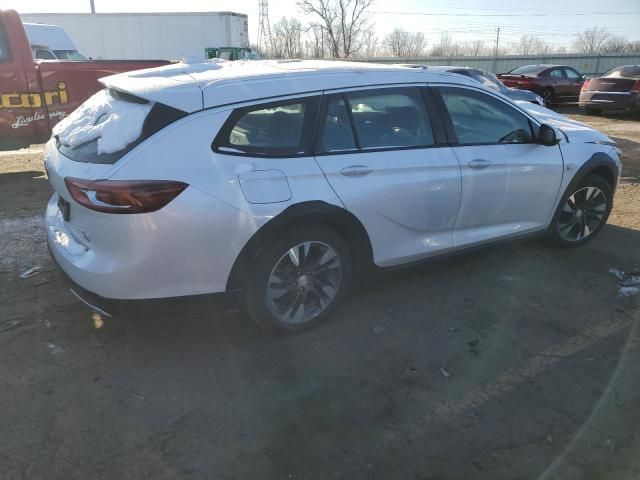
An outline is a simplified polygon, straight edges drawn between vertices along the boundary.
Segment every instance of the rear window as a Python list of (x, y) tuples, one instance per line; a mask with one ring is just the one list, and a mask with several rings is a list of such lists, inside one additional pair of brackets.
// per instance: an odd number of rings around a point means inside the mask
[(515, 69), (509, 72), (510, 74), (523, 75), (537, 75), (548, 67), (546, 67), (535, 65), (528, 65), (526, 66), (522, 66)]
[(87, 163), (112, 164), (141, 142), (165, 126), (186, 115), (186, 113), (165, 105), (148, 101), (126, 93), (104, 89), (92, 96), (73, 112), (54, 127), (53, 132), (59, 151), (67, 157), (75, 161)]
[(602, 75), (603, 77), (616, 78), (629, 78), (640, 79), (640, 66), (623, 66), (614, 68)]

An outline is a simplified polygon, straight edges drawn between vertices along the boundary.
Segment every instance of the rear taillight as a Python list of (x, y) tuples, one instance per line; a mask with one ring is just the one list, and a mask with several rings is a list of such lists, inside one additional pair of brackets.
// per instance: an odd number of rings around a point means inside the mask
[(640, 80), (636, 80), (630, 90), (633, 93), (639, 93), (640, 91)]
[(137, 181), (99, 180), (92, 181), (69, 177), (65, 177), (65, 183), (73, 199), (80, 204), (95, 211), (110, 213), (142, 213), (151, 212), (161, 209), (188, 187), (186, 183), (170, 181), (141, 180)]
[(583, 84), (582, 86), (582, 90), (586, 91), (589, 90), (590, 79), (586, 79)]

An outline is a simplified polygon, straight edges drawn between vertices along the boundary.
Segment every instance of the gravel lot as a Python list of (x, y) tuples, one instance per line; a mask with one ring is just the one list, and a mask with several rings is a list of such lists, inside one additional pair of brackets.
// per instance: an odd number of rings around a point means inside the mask
[[(223, 314), (202, 306), (154, 314), (142, 312), (118, 318), (102, 318), (75, 301), (47, 256), (40, 215), (51, 192), (43, 171), (41, 148), (0, 154), (0, 479), (224, 479), (247, 478), (319, 479), (337, 478), (503, 479), (640, 479), (640, 375), (639, 295), (623, 297), (609, 268), (640, 272), (640, 120), (628, 116), (584, 117), (571, 108), (562, 111), (601, 129), (619, 142), (624, 154), (624, 176), (609, 223), (597, 239), (580, 249), (554, 250), (539, 241), (512, 243), (435, 262), (426, 266), (367, 278), (327, 325), (298, 337), (270, 338), (238, 314)], [(41, 265), (40, 274), (20, 280), (20, 272)]]

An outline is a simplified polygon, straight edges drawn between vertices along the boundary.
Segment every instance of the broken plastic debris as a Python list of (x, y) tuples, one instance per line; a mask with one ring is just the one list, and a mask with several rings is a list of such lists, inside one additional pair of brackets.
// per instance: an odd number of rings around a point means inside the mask
[(64, 352), (63, 348), (51, 342), (46, 342), (45, 344), (49, 350), (52, 354), (60, 354)]
[(19, 275), (21, 279), (25, 279), (40, 273), (41, 268), (40, 266), (37, 266), (30, 268)]
[(619, 288), (618, 293), (619, 296), (624, 297), (635, 295), (640, 292), (640, 275), (635, 272), (625, 273), (624, 271), (614, 268), (610, 268), (609, 271), (618, 281)]
[(444, 368), (440, 368), (440, 371), (445, 378), (449, 378), (450, 376), (450, 375)]

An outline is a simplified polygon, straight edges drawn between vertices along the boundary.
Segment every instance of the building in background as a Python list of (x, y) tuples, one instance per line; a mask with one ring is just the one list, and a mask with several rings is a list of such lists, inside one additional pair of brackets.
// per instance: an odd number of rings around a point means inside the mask
[(23, 22), (41, 23), (61, 26), (72, 38), (80, 52), (93, 59), (163, 59), (172, 60), (184, 57), (204, 59), (206, 48), (233, 47), (249, 47), (248, 22), (246, 14), (230, 12), (180, 12), (178, 13), (99, 13), (95, 14), (73, 13), (30, 13), (21, 15)]

